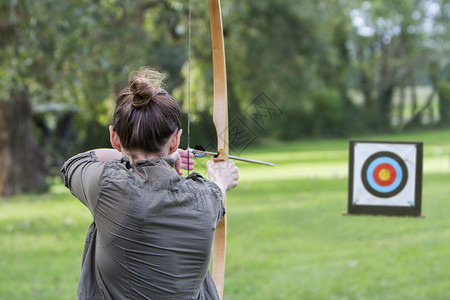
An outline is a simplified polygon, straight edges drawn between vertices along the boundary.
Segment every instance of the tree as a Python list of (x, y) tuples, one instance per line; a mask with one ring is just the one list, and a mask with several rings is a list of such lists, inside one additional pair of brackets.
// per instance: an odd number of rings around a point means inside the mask
[(342, 135), (348, 128), (344, 124), (346, 119), (347, 108), (352, 104), (348, 101), (347, 90), (348, 54), (345, 46), (350, 24), (343, 13), (345, 7), (338, 2), (320, 1), (303, 1), (294, 3), (290, 1), (236, 1), (229, 7), (228, 24), (228, 43), (227, 54), (233, 61), (229, 73), (229, 84), (239, 97), (240, 106), (244, 111), (258, 93), (263, 92), (279, 107), (281, 116), (267, 121), (264, 134), (284, 139), (294, 139), (309, 136)]
[(414, 73), (418, 65), (426, 65), (427, 50), (424, 44), (424, 34), (421, 29), (425, 9), (420, 1), (409, 1), (384, 1), (362, 2), (361, 7), (352, 11), (352, 16), (355, 27), (355, 37), (352, 42), (355, 52), (358, 87), (364, 96), (364, 102), (367, 119), (371, 128), (384, 130), (391, 128), (393, 96), (396, 87), (403, 86), (414, 77)]
[[(181, 7), (174, 1), (98, 1), (56, 1), (44, 0), (39, 2), (19, 1), (8, 1), (0, 3), (0, 78), (2, 89), (0, 93), (0, 123), (4, 130), (4, 135), (0, 142), (0, 160), (2, 164), (0, 171), (0, 195), (5, 196), (47, 185), (45, 179), (50, 165), (58, 168), (66, 153), (60, 142), (56, 141), (49, 147), (46, 160), (41, 146), (36, 141), (35, 136), (44, 136), (42, 129), (54, 132), (65, 131), (59, 136), (65, 136), (67, 140), (90, 146), (105, 146), (111, 103), (113, 96), (125, 82), (126, 77), (131, 69), (145, 65), (152, 65), (172, 74), (174, 86), (180, 83), (178, 75), (184, 60), (178, 38), (177, 25)], [(38, 118), (39, 127), (33, 126), (33, 110), (36, 106), (40, 108)], [(56, 105), (60, 108), (55, 115), (50, 108)], [(24, 151), (18, 151), (17, 145), (22, 145)], [(78, 135), (71, 135), (71, 127)], [(40, 128), (42, 133), (34, 135)]]

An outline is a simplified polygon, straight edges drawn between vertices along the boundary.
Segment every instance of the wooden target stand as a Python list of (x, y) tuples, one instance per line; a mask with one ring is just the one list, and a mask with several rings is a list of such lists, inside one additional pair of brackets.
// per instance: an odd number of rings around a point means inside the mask
[(350, 141), (349, 148), (349, 170), (348, 193), (348, 211), (343, 215), (368, 215), (405, 216), (424, 217), (421, 213), (423, 161), (423, 143), (419, 142), (362, 141)]

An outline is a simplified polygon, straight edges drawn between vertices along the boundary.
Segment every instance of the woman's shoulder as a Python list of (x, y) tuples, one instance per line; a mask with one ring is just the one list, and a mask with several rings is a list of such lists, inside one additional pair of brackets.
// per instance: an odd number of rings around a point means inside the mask
[(216, 184), (206, 178), (202, 175), (196, 172), (192, 172), (192, 173), (185, 178), (185, 179), (187, 183), (192, 182), (195, 184), (198, 184), (203, 185), (209, 187), (215, 188), (215, 187), (219, 188)]
[(188, 177), (182, 179), (184, 179), (184, 185), (191, 189), (197, 193), (206, 193), (219, 198), (221, 199), (222, 195), (221, 196), (221, 191), (218, 185), (202, 176), (202, 175), (196, 172), (192, 172)]

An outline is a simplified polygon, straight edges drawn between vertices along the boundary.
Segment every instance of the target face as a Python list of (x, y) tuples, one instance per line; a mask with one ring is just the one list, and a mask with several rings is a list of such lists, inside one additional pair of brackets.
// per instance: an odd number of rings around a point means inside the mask
[(378, 152), (369, 157), (365, 162), (362, 168), (361, 176), (363, 184), (368, 191), (374, 195), (385, 198), (394, 196), (403, 190), (408, 178), (408, 171), (406, 165), (400, 157), (394, 153), (390, 152)]
[(421, 200), (422, 160), (423, 143), (350, 141), (349, 179), (349, 213), (367, 213), (397, 215), (407, 214), (414, 215), (420, 214)]

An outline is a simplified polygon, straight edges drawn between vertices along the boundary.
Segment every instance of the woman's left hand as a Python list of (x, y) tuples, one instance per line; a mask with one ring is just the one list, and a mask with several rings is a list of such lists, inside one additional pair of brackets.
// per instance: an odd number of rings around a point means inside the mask
[(187, 151), (180, 149), (176, 150), (171, 156), (175, 161), (174, 167), (177, 172), (179, 175), (183, 175), (183, 171), (182, 173), (180, 169), (184, 169), (187, 170), (189, 165), (189, 171), (195, 170), (194, 169), (194, 160), (192, 159), (194, 156), (193, 154)]

